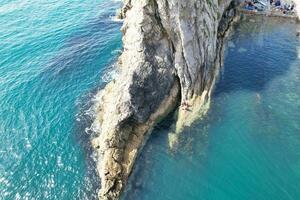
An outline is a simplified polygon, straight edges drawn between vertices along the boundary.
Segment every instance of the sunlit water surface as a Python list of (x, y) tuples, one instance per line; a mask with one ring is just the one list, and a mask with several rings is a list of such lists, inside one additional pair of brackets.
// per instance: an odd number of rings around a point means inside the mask
[(111, 17), (120, 6), (120, 1), (90, 0), (86, 1), (54, 0), (47, 1), (27, 0), (0, 0), (0, 199), (53, 199), (57, 200), (86, 199), (95, 199), (98, 180), (94, 172), (88, 140), (88, 128), (91, 114), (88, 109), (92, 103), (91, 99), (97, 91), (109, 77), (108, 72), (119, 53), (121, 42), (120, 23), (112, 21)]
[(171, 151), (168, 147), (168, 134), (173, 121), (171, 117), (160, 124), (155, 130), (139, 158), (124, 199), (133, 200), (254, 200), (300, 200), (300, 53), (299, 49), (300, 41), (296, 36), (296, 26), (293, 22), (258, 18), (253, 21), (246, 19), (234, 27), (235, 33), (230, 37), (226, 50), (225, 64), (212, 99), (211, 109), (205, 118), (183, 132), (180, 138), (179, 148)]

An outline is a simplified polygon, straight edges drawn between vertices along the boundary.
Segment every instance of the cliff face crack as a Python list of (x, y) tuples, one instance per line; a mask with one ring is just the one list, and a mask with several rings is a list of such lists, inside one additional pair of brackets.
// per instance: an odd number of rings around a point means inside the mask
[[(182, 66), (184, 71), (185, 77), (184, 75), (185, 85), (186, 87), (181, 88), (183, 89), (192, 87), (191, 86), (191, 79), (192, 81), (191, 73), (189, 66), (185, 57), (185, 54), (183, 48), (181, 50), (183, 64)], [(193, 94), (193, 90), (191, 90), (189, 94), (186, 92), (181, 96), (183, 97), (182, 101), (186, 101), (187, 99), (191, 98), (191, 97)]]
[(226, 33), (227, 35), (230, 31), (232, 23), (235, 21), (236, 17), (235, 17), (237, 12), (236, 10), (237, 2), (234, 1), (233, 0), (225, 11), (222, 17), (218, 27), (218, 34), (217, 43), (219, 48), (218, 53), (218, 57), (216, 57), (215, 63), (219, 62), (219, 66), (222, 66), (222, 62), (223, 60), (218, 58), (222, 58), (223, 56), (224, 38), (226, 38)]
[(100, 102), (95, 123), (96, 127), (100, 129), (98, 136), (93, 139), (92, 143), (98, 156), (97, 170), (101, 179), (101, 187), (99, 193), (99, 198), (104, 200), (109, 199), (118, 199), (126, 184), (138, 154), (147, 140), (154, 126), (174, 109), (178, 108), (179, 103), (189, 104), (191, 111), (186, 111), (183, 107), (179, 106), (175, 132), (175, 137), (169, 137), (171, 149), (176, 143), (176, 136), (184, 127), (189, 125), (202, 113), (206, 103), (209, 103), (209, 97), (217, 75), (222, 53), (223, 38), (230, 24), (225, 16), (229, 16), (232, 12), (226, 10), (232, 7), (231, 0), (214, 0), (210, 1), (196, 0), (192, 2), (183, 0), (124, 0), (124, 5), (120, 15), (125, 18), (122, 29), (123, 35), (123, 52), (119, 59), (119, 77), (107, 85), (104, 90), (99, 93)]

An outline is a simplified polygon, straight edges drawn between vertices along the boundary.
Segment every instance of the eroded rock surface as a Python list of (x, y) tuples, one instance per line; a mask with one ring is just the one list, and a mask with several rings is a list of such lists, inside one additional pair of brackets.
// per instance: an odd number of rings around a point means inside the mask
[(99, 192), (99, 199), (118, 199), (127, 182), (138, 153), (145, 143), (152, 129), (159, 121), (173, 110), (178, 107), (178, 119), (174, 133), (173, 142), (177, 135), (184, 127), (189, 125), (200, 116), (204, 109), (209, 103), (210, 95), (222, 61), (222, 51), (224, 37), (235, 15), (235, 3), (231, 0), (125, 0), (123, 9), (119, 16), (126, 19), (122, 28), (123, 36), (123, 52), (119, 60), (119, 73), (118, 78), (109, 83), (98, 95), (101, 100), (98, 109), (98, 113), (95, 124), (99, 127), (99, 132), (92, 142), (98, 157), (97, 168), (101, 181), (101, 188)]

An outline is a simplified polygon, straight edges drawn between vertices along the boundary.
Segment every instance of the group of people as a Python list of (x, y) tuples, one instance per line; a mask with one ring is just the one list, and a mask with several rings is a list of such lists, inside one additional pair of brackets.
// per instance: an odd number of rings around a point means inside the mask
[(275, 9), (280, 11), (284, 14), (288, 14), (292, 12), (294, 12), (295, 6), (295, 4), (292, 0), (290, 3), (286, 3), (285, 1), (285, 3), (280, 0), (270, 0), (270, 3), (274, 10)]
[(245, 0), (244, 3), (244, 8), (248, 10), (258, 10), (258, 8), (255, 1), (253, 0)]
[[(270, 0), (266, 1), (260, 0), (245, 0), (244, 3), (244, 8), (248, 10), (261, 11), (265, 11), (268, 9), (270, 9), (272, 11), (278, 11), (283, 13), (284, 14), (290, 14), (294, 12), (295, 8), (295, 4), (292, 0), (288, 3), (283, 0)], [(269, 4), (271, 5), (268, 5)]]

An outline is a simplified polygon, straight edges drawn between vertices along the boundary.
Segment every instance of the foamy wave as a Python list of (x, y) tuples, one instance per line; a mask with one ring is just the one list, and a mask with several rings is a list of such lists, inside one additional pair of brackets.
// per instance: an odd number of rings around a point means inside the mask
[(102, 78), (101, 78), (103, 82), (107, 83), (114, 79), (116, 79), (118, 74), (117, 73), (116, 71), (110, 71), (106, 73), (105, 73)]
[(124, 20), (119, 18), (116, 16), (110, 16), (110, 19), (114, 22), (123, 23)]
[(101, 130), (100, 125), (96, 119), (98, 117), (96, 116), (99, 106), (100, 108), (100, 104), (103, 96), (103, 90), (99, 90), (101, 91), (98, 91), (96, 95), (94, 97), (92, 101), (93, 101), (92, 107), (89, 109), (90, 111), (93, 115), (93, 120), (94, 118), (92, 125), (91, 123), (91, 127), (87, 128), (89, 129), (85, 131), (91, 131), (95, 133), (100, 133)]
[[(117, 64), (115, 63), (113, 64), (104, 71), (102, 76), (101, 79), (102, 82), (107, 83), (114, 79), (116, 79), (118, 75), (117, 68)], [(116, 51), (117, 54), (120, 51)]]

